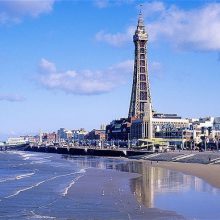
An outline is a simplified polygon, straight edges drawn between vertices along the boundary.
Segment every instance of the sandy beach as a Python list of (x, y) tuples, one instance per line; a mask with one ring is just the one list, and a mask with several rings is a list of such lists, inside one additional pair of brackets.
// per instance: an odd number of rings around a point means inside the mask
[[(68, 197), (72, 198), (71, 201), (72, 204), (79, 204), (76, 208), (75, 216), (72, 216), (78, 219), (88, 219), (88, 211), (90, 214), (90, 219), (115, 219), (113, 220), (122, 219), (137, 219), (144, 220), (148, 219), (152, 220), (161, 219), (173, 220), (186, 219), (172, 211), (167, 211), (154, 208), (147, 208), (138, 202), (134, 194), (130, 191), (129, 180), (133, 178), (137, 178), (139, 174), (115, 171), (116, 170), (109, 170), (95, 169), (91, 168), (93, 169), (88, 169), (86, 175), (79, 180), (69, 192)], [(94, 209), (90, 209), (91, 206)], [(86, 213), (82, 210), (86, 210)], [(74, 206), (71, 207), (74, 209)]]
[(185, 163), (173, 162), (169, 162), (159, 161), (158, 163), (156, 162), (151, 163), (150, 161), (143, 160), (143, 162), (148, 164), (149, 166), (160, 167), (164, 168), (181, 172), (189, 175), (196, 176), (204, 180), (210, 184), (215, 187), (220, 188), (220, 174), (219, 176), (220, 170), (220, 165), (199, 164), (191, 163)]

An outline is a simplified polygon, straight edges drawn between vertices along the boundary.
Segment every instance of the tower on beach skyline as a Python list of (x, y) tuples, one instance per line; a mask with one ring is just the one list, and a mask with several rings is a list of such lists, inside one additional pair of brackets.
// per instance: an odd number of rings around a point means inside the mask
[(141, 11), (140, 12), (137, 27), (135, 33), (133, 37), (133, 41), (135, 45), (135, 52), (134, 65), (133, 80), (132, 91), (131, 95), (129, 112), (128, 117), (133, 117), (143, 119), (143, 118), (145, 114), (145, 106), (148, 102), (151, 106), (151, 98), (149, 80), (148, 72), (147, 53), (147, 47), (148, 35), (145, 29), (143, 17)]

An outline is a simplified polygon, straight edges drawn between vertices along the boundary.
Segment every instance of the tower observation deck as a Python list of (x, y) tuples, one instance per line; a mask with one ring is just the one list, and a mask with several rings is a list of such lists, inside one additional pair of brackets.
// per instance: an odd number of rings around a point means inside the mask
[(151, 104), (151, 98), (149, 80), (148, 72), (147, 53), (147, 49), (148, 35), (145, 29), (144, 21), (142, 15), (140, 11), (137, 27), (135, 33), (133, 37), (133, 40), (135, 47), (134, 70), (133, 75), (133, 80), (132, 91), (131, 95), (129, 112), (128, 117), (135, 117), (141, 119), (144, 117), (146, 103)]

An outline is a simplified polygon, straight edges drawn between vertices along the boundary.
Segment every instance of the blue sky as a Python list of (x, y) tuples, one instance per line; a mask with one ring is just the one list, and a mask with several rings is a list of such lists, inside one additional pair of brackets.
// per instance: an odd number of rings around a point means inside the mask
[(184, 117), (220, 116), (219, 92), (220, 72), (220, 1), (146, 1), (123, 0), (113, 1), (104, 0), (84, 1), (58, 0), (30, 1), (12, 0), (10, 1), (0, 1), (0, 121), (0, 139), (12, 135), (36, 133), (41, 129), (45, 131), (52, 131), (62, 127), (74, 129), (83, 127), (87, 129), (99, 128), (100, 124), (105, 124), (116, 118), (127, 117), (128, 111), (132, 80), (134, 49), (132, 38), (137, 21), (139, 10), (138, 4), (143, 4), (143, 13), (149, 36), (148, 52), (149, 71), (152, 94), (153, 106), (156, 111), (167, 113), (177, 113)]

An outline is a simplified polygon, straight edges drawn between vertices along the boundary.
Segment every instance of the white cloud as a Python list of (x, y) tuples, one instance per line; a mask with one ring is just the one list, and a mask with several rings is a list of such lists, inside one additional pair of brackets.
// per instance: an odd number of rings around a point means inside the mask
[(101, 9), (104, 8), (111, 6), (116, 6), (124, 4), (128, 4), (134, 2), (134, 0), (95, 0), (94, 3), (95, 6)]
[(143, 4), (143, 8), (142, 10), (145, 16), (150, 16), (155, 13), (160, 13), (164, 11), (165, 10), (165, 6), (163, 2), (157, 1), (153, 1), (155, 2), (147, 2)]
[(14, 94), (0, 94), (0, 101), (16, 102), (21, 102), (25, 101), (25, 98), (22, 96), (21, 96)]
[(94, 2), (95, 6), (97, 6), (99, 8), (106, 8), (108, 6), (109, 2), (108, 0), (95, 0)]
[(93, 95), (105, 93), (109, 92), (120, 85), (126, 82), (130, 78), (128, 74), (132, 75), (133, 63), (131, 60), (125, 61), (110, 67), (105, 70), (100, 70), (94, 71), (88, 70), (78, 71), (72, 70), (62, 71), (58, 71), (55, 64), (45, 59), (42, 59), (39, 66), (39, 73), (38, 80), (40, 84), (49, 89), (61, 90), (67, 93), (77, 94), (82, 95)]
[(32, 17), (36, 17), (43, 13), (48, 13), (53, 9), (53, 5), (55, 1), (56, 0), (1, 0), (0, 3), (0, 22), (1, 24), (19, 22), (21, 21), (23, 17), (28, 16)]
[(149, 29), (150, 35), (152, 40), (156, 40), (164, 38), (179, 48), (196, 50), (211, 51), (220, 50), (220, 3), (210, 3), (200, 8), (189, 10), (188, 11), (182, 10), (174, 6), (164, 7), (164, 8), (157, 17), (155, 21), (149, 24)]
[[(165, 40), (169, 42), (177, 48), (193, 50), (210, 51), (220, 51), (220, 3), (212, 3), (206, 4), (201, 7), (188, 10), (181, 9), (174, 5), (166, 5), (162, 2), (158, 1), (155, 1), (150, 3), (148, 2), (144, 4), (143, 8), (144, 12), (143, 13), (145, 17), (145, 21), (148, 22), (147, 29), (149, 33), (149, 37), (150, 41)], [(134, 33), (134, 26), (130, 26), (125, 32), (113, 33), (108, 33), (102, 31), (96, 34), (96, 40), (106, 42), (110, 44), (115, 46), (119, 46), (131, 40)]]
[(106, 42), (110, 44), (111, 45), (116, 46), (120, 46), (124, 44), (126, 42), (132, 41), (132, 36), (135, 30), (135, 27), (133, 26), (131, 26), (127, 28), (127, 30), (123, 33), (121, 33), (111, 34), (104, 31), (99, 31), (96, 35), (95, 37), (97, 41), (104, 42)]

